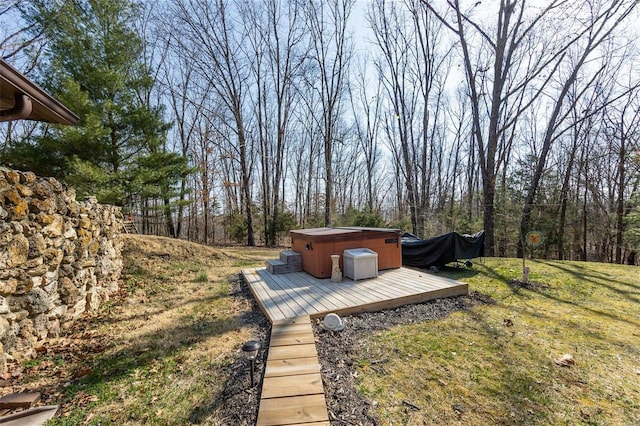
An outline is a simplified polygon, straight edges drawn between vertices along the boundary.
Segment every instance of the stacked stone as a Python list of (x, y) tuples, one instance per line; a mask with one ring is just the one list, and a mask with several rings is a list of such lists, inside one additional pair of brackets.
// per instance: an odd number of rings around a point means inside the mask
[(75, 201), (75, 191), (52, 178), (40, 178), (30, 172), (21, 172), (0, 167), (0, 371), (6, 371), (6, 361), (10, 359), (27, 359), (35, 355), (35, 349), (48, 338), (57, 337), (63, 324), (76, 318), (84, 312), (95, 309), (117, 289), (122, 268), (121, 243), (120, 235), (123, 219), (119, 207), (98, 204), (93, 196), (82, 202)]

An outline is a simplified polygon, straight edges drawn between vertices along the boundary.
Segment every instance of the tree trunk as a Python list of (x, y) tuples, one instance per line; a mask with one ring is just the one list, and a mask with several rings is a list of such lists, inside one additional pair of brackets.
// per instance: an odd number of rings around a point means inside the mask
[(588, 192), (587, 169), (585, 166), (584, 170), (585, 174), (584, 179), (584, 189), (582, 211), (582, 247), (581, 260), (586, 262), (588, 257), (587, 254), (587, 194)]
[(619, 264), (623, 263), (622, 249), (623, 247), (623, 238), (624, 224), (623, 222), (625, 214), (624, 203), (624, 196), (626, 179), (625, 172), (626, 150), (626, 136), (623, 126), (624, 121), (621, 121), (620, 126), (621, 130), (620, 139), (620, 148), (618, 162), (618, 194), (616, 214), (616, 237), (615, 262)]
[[(331, 225), (331, 206), (333, 191), (333, 180), (332, 149), (331, 133), (330, 133), (325, 137), (324, 146), (325, 170), (325, 195), (324, 218), (324, 225), (328, 227)], [(331, 132), (331, 129), (326, 131)]]
[(485, 233), (484, 252), (486, 257), (494, 257), (494, 236), (495, 232), (494, 223), (494, 210), (495, 188), (495, 179), (483, 179), (483, 197), (484, 201), (483, 218), (483, 224)]
[(561, 205), (559, 217), (558, 234), (558, 259), (562, 261), (566, 259), (564, 246), (565, 230), (566, 217), (568, 200), (568, 194), (571, 174), (573, 167), (577, 145), (577, 134), (575, 134), (573, 139), (574, 139), (573, 145), (568, 162), (566, 171), (564, 175), (560, 198)]
[(166, 226), (166, 231), (170, 237), (175, 238), (177, 237), (174, 223), (170, 207), (170, 200), (166, 196), (163, 200), (163, 209), (165, 214)]

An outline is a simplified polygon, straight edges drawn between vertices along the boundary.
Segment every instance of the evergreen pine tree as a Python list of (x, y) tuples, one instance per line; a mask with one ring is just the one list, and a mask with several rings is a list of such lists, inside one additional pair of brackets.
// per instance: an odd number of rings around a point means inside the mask
[[(24, 18), (34, 25), (34, 31), (43, 31), (48, 40), (45, 60), (41, 65), (42, 85), (81, 118), (76, 127), (48, 126), (33, 145), (16, 147), (13, 151), (13, 161), (40, 174), (58, 177), (76, 188), (79, 195), (96, 195), (101, 202), (123, 205), (132, 194), (149, 193), (149, 189), (136, 187), (150, 171), (144, 166), (157, 167), (158, 162), (143, 159), (161, 152), (168, 125), (163, 120), (161, 107), (150, 107), (139, 100), (135, 92), (150, 88), (152, 81), (140, 58), (144, 40), (132, 30), (131, 24), (137, 7), (130, 0), (30, 0), (22, 8)], [(165, 181), (158, 183), (158, 188), (171, 188), (178, 179), (175, 173), (164, 175)]]

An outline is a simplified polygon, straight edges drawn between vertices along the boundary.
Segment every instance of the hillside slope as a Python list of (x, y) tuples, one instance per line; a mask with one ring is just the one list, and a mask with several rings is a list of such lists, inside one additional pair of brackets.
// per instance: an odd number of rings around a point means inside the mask
[[(238, 350), (246, 340), (264, 338), (264, 319), (240, 286), (238, 274), (243, 267), (259, 266), (275, 254), (268, 250), (236, 248), (225, 251), (185, 241), (153, 236), (125, 235), (123, 248), (124, 268), (119, 291), (103, 304), (99, 311), (86, 314), (65, 328), (60, 338), (51, 340), (38, 349), (41, 356), (22, 365), (12, 365), (12, 375), (1, 381), (3, 395), (12, 392), (41, 392), (43, 404), (59, 404), (61, 415), (50, 424), (57, 425), (98, 424), (136, 425), (143, 424), (219, 424), (220, 410), (229, 411), (225, 406), (236, 397), (250, 401), (257, 395), (246, 395), (244, 384), (248, 371), (233, 366), (245, 364)], [(230, 385), (237, 381), (240, 388), (230, 391)], [(249, 404), (248, 408), (253, 410), (256, 404)]]

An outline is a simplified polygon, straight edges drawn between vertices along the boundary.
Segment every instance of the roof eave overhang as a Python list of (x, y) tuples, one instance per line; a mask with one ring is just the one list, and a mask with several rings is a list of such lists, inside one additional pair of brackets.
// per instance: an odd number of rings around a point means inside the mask
[(79, 117), (65, 106), (23, 75), (4, 60), (0, 58), (0, 104), (2, 111), (0, 111), (0, 121), (6, 121), (18, 119), (25, 119), (59, 124), (74, 125), (78, 123)]

